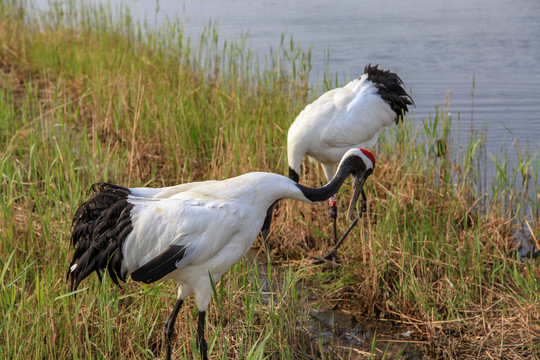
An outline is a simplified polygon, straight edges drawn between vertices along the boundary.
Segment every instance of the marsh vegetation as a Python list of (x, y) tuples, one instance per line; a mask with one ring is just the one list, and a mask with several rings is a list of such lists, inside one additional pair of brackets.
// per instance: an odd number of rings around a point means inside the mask
[[(130, 186), (161, 186), (206, 179), (223, 179), (254, 170), (286, 174), (286, 132), (298, 111), (325, 89), (309, 89), (310, 55), (284, 36), (280, 48), (271, 49), (263, 60), (256, 59), (242, 41), (218, 45), (218, 32), (211, 27), (205, 28), (196, 46), (183, 35), (181, 21), (156, 30), (134, 22), (127, 13), (114, 22), (106, 9), (58, 7), (45, 14), (28, 13), (18, 1), (0, 2), (0, 308), (0, 357), (4, 359), (154, 358), (163, 355), (162, 326), (175, 300), (176, 286), (169, 282), (148, 286), (129, 281), (119, 289), (107, 278), (100, 282), (93, 276), (74, 294), (64, 279), (69, 265), (71, 220), (76, 206), (87, 196), (91, 183), (104, 180)], [(236, 264), (216, 287), (216, 293), (209, 309), (208, 338), (211, 359), (293, 359), (427, 358), (534, 359), (540, 355), (540, 262), (536, 259), (525, 261), (515, 252), (523, 238), (539, 248), (538, 164), (535, 153), (522, 149), (518, 164), (508, 164), (503, 153), (492, 157), (483, 150), (483, 134), (475, 131), (457, 146), (450, 125), (454, 120), (443, 104), (433, 118), (408, 119), (384, 133), (375, 151), (379, 162), (366, 187), (369, 198), (369, 211), (340, 251), (341, 266), (312, 265), (309, 256), (326, 253), (331, 244), (326, 204), (310, 205), (291, 201), (278, 203), (270, 238), (271, 252), (268, 257), (260, 241), (255, 242), (255, 255)], [(188, 358), (197, 353), (194, 342), (196, 309), (192, 298), (179, 316), (174, 357)], [(315, 186), (324, 182), (322, 172), (306, 162), (304, 182)], [(492, 160), (497, 166), (496, 177), (487, 180), (481, 164)], [(352, 330), (359, 324), (367, 329), (363, 336)], [(383, 333), (390, 327), (396, 329), (390, 336)], [(339, 224), (346, 227), (345, 210)], [(348, 183), (342, 194), (351, 194)], [(341, 327), (350, 321), (349, 331)]]

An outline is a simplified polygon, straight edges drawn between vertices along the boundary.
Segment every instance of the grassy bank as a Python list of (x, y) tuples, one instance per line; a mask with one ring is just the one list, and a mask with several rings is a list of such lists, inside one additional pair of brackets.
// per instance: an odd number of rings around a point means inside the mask
[[(87, 196), (91, 183), (104, 180), (130, 186), (161, 186), (203, 179), (222, 179), (254, 170), (286, 174), (286, 132), (295, 115), (321, 90), (309, 90), (310, 56), (286, 39), (261, 62), (241, 42), (220, 44), (215, 29), (206, 28), (196, 46), (182, 35), (182, 24), (177, 22), (155, 32), (135, 23), (126, 12), (115, 22), (106, 9), (88, 9), (77, 14), (70, 7), (53, 10), (48, 14), (31, 15), (20, 8), (18, 2), (0, 2), (0, 269), (0, 357), (5, 359), (50, 358), (150, 358), (164, 356), (162, 326), (173, 305), (177, 290), (172, 282), (147, 286), (129, 281), (119, 290), (107, 279), (87, 278), (78, 294), (70, 294), (65, 278), (71, 252), (69, 245), (70, 224), (76, 206)], [(494, 160), (500, 172), (487, 184), (479, 167), (486, 158), (481, 134), (475, 134), (458, 149), (453, 145), (451, 119), (443, 106), (433, 119), (410, 119), (387, 132), (376, 150), (378, 166), (366, 187), (370, 199), (368, 215), (343, 246), (340, 267), (314, 266), (308, 256), (323, 253), (329, 246), (330, 224), (325, 203), (311, 206), (290, 201), (279, 203), (271, 234), (272, 264), (267, 266), (250, 258), (238, 263), (217, 286), (217, 294), (209, 309), (208, 336), (211, 359), (372, 358), (422, 357), (447, 359), (462, 358), (538, 358), (540, 353), (540, 265), (537, 259), (526, 263), (513, 255), (521, 227), (529, 227), (534, 243), (539, 235), (538, 200), (527, 198), (531, 187), (538, 193), (538, 163), (524, 150), (519, 164), (512, 168), (503, 155)], [(374, 319), (406, 329), (409, 335), (390, 340), (375, 336), (346, 347), (335, 336), (324, 342), (309, 323), (310, 310), (324, 307), (336, 308), (351, 314), (355, 321)], [(194, 343), (196, 309), (192, 298), (180, 314), (175, 345), (175, 358), (189, 358), (196, 353)], [(323, 183), (322, 172), (306, 163), (306, 185)], [(341, 206), (345, 208), (350, 185), (341, 190)], [(520, 215), (525, 207), (532, 216), (525, 222)], [(347, 225), (345, 217), (340, 219), (341, 228)]]

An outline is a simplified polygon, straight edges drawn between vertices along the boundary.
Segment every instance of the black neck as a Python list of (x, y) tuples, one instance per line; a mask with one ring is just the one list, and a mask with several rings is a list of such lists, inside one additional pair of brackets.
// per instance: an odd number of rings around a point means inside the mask
[(343, 161), (331, 181), (321, 188), (310, 188), (297, 183), (296, 185), (303, 193), (306, 198), (313, 202), (319, 202), (328, 199), (338, 191), (347, 177), (352, 173), (355, 177), (359, 177), (363, 176), (366, 170), (365, 164), (361, 158), (357, 156), (351, 156)]
[(294, 170), (290, 167), (289, 168), (289, 179), (293, 180), (294, 182), (299, 183), (299, 174)]

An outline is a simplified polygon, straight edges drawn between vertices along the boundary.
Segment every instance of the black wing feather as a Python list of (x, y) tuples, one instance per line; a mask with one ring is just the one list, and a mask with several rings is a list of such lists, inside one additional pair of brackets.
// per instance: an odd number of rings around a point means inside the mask
[(144, 265), (132, 272), (131, 278), (136, 281), (140, 281), (148, 284), (156, 281), (162, 278), (177, 269), (176, 263), (184, 257), (186, 246), (182, 245), (171, 245), (162, 253)]

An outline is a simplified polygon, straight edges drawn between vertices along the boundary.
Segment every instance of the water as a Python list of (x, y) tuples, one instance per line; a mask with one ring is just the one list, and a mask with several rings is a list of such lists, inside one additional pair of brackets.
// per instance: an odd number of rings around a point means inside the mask
[[(498, 155), (503, 140), (509, 145), (517, 138), (523, 147), (528, 141), (534, 153), (540, 143), (540, 2), (533, 0), (419, 0), (415, 1), (385, 0), (294, 1), (288, 0), (257, 1), (249, 0), (190, 0), (182, 2), (168, 0), (159, 2), (157, 24), (175, 17), (186, 18), (186, 31), (196, 39), (203, 27), (211, 21), (218, 26), (221, 39), (237, 39), (249, 31), (248, 45), (260, 54), (266, 54), (269, 48), (278, 46), (282, 35), (292, 36), (296, 43), (306, 50), (311, 48), (313, 68), (310, 81), (315, 84), (323, 78), (327, 60), (329, 73), (338, 75), (342, 85), (347, 78), (360, 76), (366, 64), (371, 63), (398, 72), (415, 99), (415, 119), (435, 114), (435, 107), (442, 104), (447, 90), (452, 92), (451, 110), (455, 120), (460, 115), (461, 127), (468, 131), (472, 120), (476, 129), (487, 128), (487, 151)], [(128, 1), (135, 17), (153, 19), (156, 12), (155, 2)], [(474, 99), (472, 94), (474, 77)]]
[[(315, 86), (320, 83), (327, 67), (330, 74), (337, 75), (341, 85), (349, 78), (361, 76), (365, 64), (371, 63), (398, 72), (415, 100), (414, 119), (435, 115), (436, 107), (442, 105), (447, 91), (451, 91), (451, 111), (455, 122), (459, 118), (463, 136), (467, 136), (472, 122), (475, 129), (487, 129), (487, 151), (497, 156), (504, 141), (510, 149), (514, 140), (518, 140), (522, 148), (528, 143), (533, 153), (540, 144), (540, 2), (536, 0), (422, 0), (411, 1), (391, 0), (308, 0), (272, 0), (268, 1), (238, 0), (163, 0), (158, 2), (134, 0), (125, 0), (111, 4), (126, 3), (136, 20), (143, 20), (160, 25), (179, 18), (185, 20), (186, 32), (195, 40), (210, 21), (218, 27), (220, 40), (236, 40), (248, 33), (248, 46), (262, 56), (279, 45), (282, 35), (290, 36), (305, 50), (311, 49), (313, 67), (310, 80)], [(38, 0), (38, 7), (45, 8), (48, 0)], [(89, 4), (107, 2), (103, 0), (90, 0), (82, 3)]]
[[(490, 153), (500, 162), (507, 156), (510, 169), (517, 167), (518, 159), (517, 150), (523, 151), (528, 148), (531, 156), (540, 146), (540, 1), (536, 0), (337, 0), (333, 1), (321, 0), (187, 0), (181, 3), (173, 0), (161, 0), (157, 8), (154, 3), (126, 0), (136, 18), (162, 24), (169, 19), (181, 18), (186, 20), (186, 30), (192, 39), (197, 39), (203, 28), (211, 22), (218, 27), (220, 40), (238, 40), (248, 32), (247, 46), (262, 56), (280, 45), (282, 35), (290, 36), (305, 50), (311, 49), (313, 66), (310, 81), (318, 90), (325, 73), (337, 74), (340, 86), (350, 78), (360, 76), (366, 64), (378, 64), (383, 68), (396, 71), (404, 81), (416, 104), (412, 117), (419, 128), (421, 120), (436, 113), (436, 108), (442, 106), (447, 92), (451, 94), (450, 110), (456, 128), (454, 152), (458, 146), (469, 142), (471, 128), (482, 131), (486, 138), (483, 169), (486, 173), (485, 183), (480, 185), (480, 191), (487, 190), (498, 170), (491, 160)], [(519, 236), (523, 254), (530, 248), (526, 239), (530, 237), (527, 226), (522, 226)], [(531, 199), (539, 200), (538, 189), (531, 185), (528, 192)], [(518, 222), (523, 223), (531, 215), (527, 206)]]
[(346, 310), (331, 308), (322, 305), (319, 307), (310, 309), (309, 317), (306, 327), (311, 332), (313, 345), (320, 348), (322, 352), (329, 355), (336, 351), (341, 358), (352, 359), (359, 359), (374, 358), (373, 353), (386, 354), (383, 358), (396, 359), (408, 359), (412, 360), (423, 359), (425, 350), (417, 344), (423, 341), (417, 335), (416, 327), (409, 325), (404, 325), (382, 320), (368, 319)]
[[(302, 294), (297, 305), (302, 308), (307, 306), (309, 311), (300, 310), (298, 314), (302, 319), (295, 330), (306, 335), (312, 346), (331, 358), (364, 359), (371, 356), (373, 350), (380, 354), (386, 353), (386, 357), (415, 360), (423, 358), (424, 349), (417, 344), (423, 342), (414, 326), (402, 324), (384, 319), (373, 319), (360, 315), (361, 308), (349, 307), (345, 310), (337, 307), (311, 300), (305, 295), (311, 293), (309, 288), (304, 288), (304, 283), (301, 281), (294, 284), (298, 294)], [(249, 266), (256, 266), (256, 270), (252, 274), (251, 282), (261, 286), (261, 302), (268, 306), (270, 297), (274, 297), (273, 302), (280, 302), (279, 292), (272, 291), (272, 288), (288, 287), (286, 277), (283, 272), (284, 268), (277, 266), (272, 266), (272, 273), (268, 273), (268, 259), (265, 253), (259, 249), (258, 251), (250, 250), (246, 256)]]

